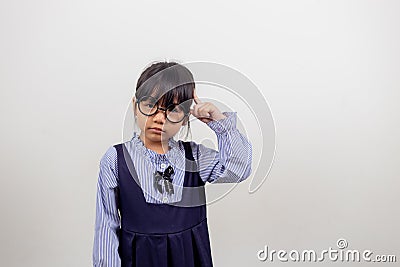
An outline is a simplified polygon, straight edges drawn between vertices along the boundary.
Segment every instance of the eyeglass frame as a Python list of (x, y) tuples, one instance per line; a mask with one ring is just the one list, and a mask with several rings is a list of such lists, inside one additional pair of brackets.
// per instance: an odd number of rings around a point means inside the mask
[(149, 97), (150, 97), (154, 99), (156, 98), (149, 96), (144, 96), (142, 97), (136, 101), (136, 103), (138, 106), (139, 111), (144, 115), (149, 117), (154, 115), (158, 113), (159, 110), (162, 110), (166, 119), (167, 120), (172, 123), (179, 123), (183, 121), (189, 114), (190, 116), (190, 112), (184, 112), (184, 115), (182, 119), (176, 122), (169, 119), (166, 113), (169, 107), (173, 106), (177, 106), (181, 104), (174, 104), (174, 103), (170, 105), (166, 108), (163, 108), (159, 107), (158, 100), (155, 104), (155, 105), (157, 108), (155, 112), (149, 115), (150, 114), (146, 114), (141, 110), (140, 106), (140, 102), (143, 101), (144, 98)]

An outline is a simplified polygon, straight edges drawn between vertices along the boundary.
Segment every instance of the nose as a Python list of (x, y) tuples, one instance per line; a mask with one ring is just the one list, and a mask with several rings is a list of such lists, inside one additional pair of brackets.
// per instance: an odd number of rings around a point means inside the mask
[(164, 124), (166, 119), (165, 116), (165, 111), (160, 109), (159, 109), (156, 114), (153, 115), (153, 121), (156, 122)]

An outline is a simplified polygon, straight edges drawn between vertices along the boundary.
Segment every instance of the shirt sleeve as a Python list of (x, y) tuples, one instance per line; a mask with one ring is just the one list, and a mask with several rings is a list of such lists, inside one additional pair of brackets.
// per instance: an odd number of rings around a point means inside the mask
[(120, 267), (121, 264), (118, 252), (118, 245), (119, 241), (117, 228), (118, 229), (120, 225), (120, 217), (118, 212), (117, 193), (118, 180), (117, 167), (117, 154), (114, 147), (110, 147), (103, 156), (100, 161), (98, 181), (97, 186), (96, 209), (95, 227), (93, 253), (93, 267)]
[(216, 133), (218, 144), (218, 151), (207, 147), (201, 144), (197, 144), (197, 155), (200, 175), (203, 181), (207, 181), (211, 183), (235, 183), (243, 181), (251, 175), (252, 151), (252, 146), (249, 140), (236, 128), (237, 114), (236, 112), (223, 112), (226, 118), (215, 121), (211, 121), (206, 124)]

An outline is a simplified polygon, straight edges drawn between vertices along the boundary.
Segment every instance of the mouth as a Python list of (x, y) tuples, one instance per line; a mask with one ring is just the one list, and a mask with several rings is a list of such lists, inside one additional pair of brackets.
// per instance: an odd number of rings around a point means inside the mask
[(161, 128), (155, 127), (150, 127), (152, 128), (148, 128), (150, 132), (161, 134), (163, 132), (164, 132)]

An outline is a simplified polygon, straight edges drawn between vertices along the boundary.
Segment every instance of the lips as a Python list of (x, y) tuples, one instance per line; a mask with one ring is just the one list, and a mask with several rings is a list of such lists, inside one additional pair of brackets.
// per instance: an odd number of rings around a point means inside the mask
[(152, 127), (148, 129), (151, 130), (155, 132), (165, 132), (160, 128), (156, 127)]

